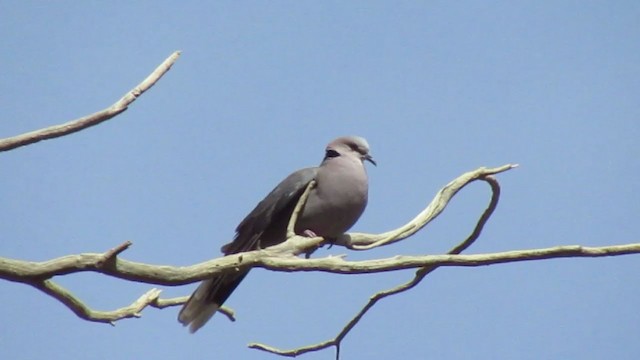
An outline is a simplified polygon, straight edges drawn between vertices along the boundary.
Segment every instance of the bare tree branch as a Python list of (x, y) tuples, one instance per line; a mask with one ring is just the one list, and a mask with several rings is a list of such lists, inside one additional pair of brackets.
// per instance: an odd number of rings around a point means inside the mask
[[(528, 261), (563, 258), (579, 258), (617, 256), (632, 254), (640, 254), (640, 243), (597, 247), (587, 247), (575, 245), (536, 249), (469, 255), (456, 255), (454, 250), (459, 249), (464, 250), (465, 241), (446, 255), (402, 256), (386, 259), (355, 262), (347, 262), (337, 257), (321, 259), (314, 264), (314, 260), (299, 260), (308, 263), (304, 266), (293, 271), (323, 271), (346, 274), (364, 273), (414, 268), (419, 268), (413, 279), (399, 286), (374, 294), (365, 305), (345, 326), (334, 338), (316, 344), (285, 350), (259, 343), (250, 343), (247, 347), (289, 357), (294, 357), (306, 353), (320, 350), (335, 346), (339, 357), (339, 349), (342, 341), (368, 311), (380, 300), (386, 297), (406, 291), (414, 287), (423, 280), (425, 276), (437, 268), (443, 266), (473, 267), (506, 263)], [(279, 259), (283, 261), (275, 261), (279, 266), (268, 267), (273, 270), (280, 271), (292, 271), (290, 267), (293, 265), (289, 259)], [(321, 266), (317, 262), (331, 259)], [(280, 266), (283, 266), (289, 270), (282, 270)]]
[[(115, 321), (128, 318), (137, 318), (142, 316), (141, 311), (148, 306), (154, 307), (160, 309), (182, 305), (188, 300), (188, 296), (168, 299), (160, 299), (161, 290), (154, 288), (148, 291), (128, 306), (118, 309), (110, 311), (101, 311), (93, 310), (65, 288), (51, 280), (47, 280), (39, 281), (35, 280), (27, 283), (29, 284), (54, 298), (62, 303), (66, 306), (79, 317), (87, 321), (107, 323), (115, 326)], [(232, 321), (235, 321), (235, 315), (232, 309), (223, 306), (218, 310)]]
[[(123, 112), (140, 96), (154, 85), (163, 76), (167, 73), (180, 56), (180, 52), (176, 51), (161, 63), (148, 77), (108, 108), (90, 115), (65, 123), (0, 140), (0, 151), (6, 151), (45, 140), (68, 135), (95, 125), (110, 119)], [(162, 308), (181, 305), (187, 301), (188, 296), (169, 299), (159, 299), (160, 290), (154, 288), (148, 291), (130, 305), (113, 311), (98, 311), (90, 308), (65, 288), (51, 280), (51, 276), (33, 275), (20, 280), (10, 279), (16, 276), (20, 277), (20, 274), (12, 274), (8, 270), (6, 279), (26, 283), (47, 294), (61, 302), (81, 318), (90, 321), (108, 323), (114, 325), (116, 321), (121, 319), (141, 316), (140, 312), (147, 306)], [(98, 256), (90, 256), (91, 260), (96, 268), (107, 268), (115, 266), (117, 256), (132, 245), (131, 241), (127, 241), (122, 244)], [(228, 317), (231, 321), (235, 321), (234, 311), (227, 307), (221, 307), (219, 311)], [(4, 265), (10, 267), (15, 264), (7, 259)]]
[[(305, 346), (289, 350), (283, 350), (263, 344), (257, 343), (252, 343), (247, 346), (250, 348), (261, 350), (279, 355), (293, 357), (309, 352), (322, 350), (334, 346), (336, 349), (336, 359), (339, 359), (341, 343), (349, 332), (355, 327), (366, 313), (380, 300), (386, 297), (406, 291), (412, 288), (424, 279), (425, 276), (437, 268), (436, 264), (419, 269), (412, 280), (393, 288), (379, 292), (370, 297), (368, 302), (364, 306), (343, 328), (334, 338), (320, 343)], [(448, 254), (453, 255), (459, 254), (470, 246), (477, 239), (488, 220), (496, 208), (500, 197), (500, 186), (496, 179), (491, 175), (487, 175), (477, 178), (486, 182), (490, 185), (492, 192), (492, 196), (489, 204), (479, 219), (471, 234), (465, 240), (448, 252)], [(423, 213), (428, 213), (421, 222), (423, 226), (430, 221), (429, 218), (433, 219), (444, 209), (444, 205), (440, 206), (441, 211), (426, 211), (435, 203), (440, 203), (434, 199)], [(444, 188), (453, 188), (454, 193), (451, 196), (457, 191), (453, 185), (457, 179)], [(440, 194), (447, 192), (441, 191)], [(384, 244), (381, 240), (380, 244)]]
[[(381, 298), (407, 290), (419, 283), (426, 274), (440, 266), (480, 266), (511, 262), (570, 257), (598, 257), (640, 253), (640, 244), (634, 244), (600, 247), (564, 246), (550, 248), (470, 255), (457, 255), (475, 240), (495, 207), (499, 194), (499, 187), (491, 175), (514, 167), (509, 165), (491, 169), (482, 168), (466, 174), (455, 180), (438, 193), (428, 208), (436, 211), (425, 211), (400, 229), (409, 229), (402, 232), (394, 232), (406, 238), (433, 219), (460, 188), (477, 179), (488, 182), (493, 188), (493, 198), (469, 238), (446, 255), (403, 256), (362, 261), (346, 261), (341, 255), (315, 259), (305, 259), (294, 256), (305, 253), (323, 243), (324, 239), (295, 236), (283, 243), (266, 249), (231, 255), (186, 267), (144, 264), (119, 258), (119, 254), (128, 248), (132, 243), (126, 242), (103, 253), (89, 253), (65, 256), (42, 262), (33, 262), (0, 257), (0, 278), (33, 286), (62, 302), (81, 318), (91, 321), (111, 323), (120, 319), (140, 316), (140, 312), (147, 306), (160, 308), (181, 305), (188, 297), (163, 300), (159, 298), (159, 291), (152, 289), (128, 307), (108, 312), (93, 311), (68, 291), (51, 280), (53, 277), (82, 272), (97, 272), (125, 280), (172, 286), (190, 283), (228, 272), (257, 267), (278, 271), (318, 271), (343, 274), (377, 273), (411, 268), (418, 269), (413, 280), (396, 288), (381, 292), (373, 296), (358, 315), (348, 323), (337, 337), (327, 342), (293, 350), (283, 351), (265, 345), (253, 344), (252, 347), (291, 356), (331, 346), (338, 346), (342, 340), (366, 312)], [(379, 235), (358, 234), (358, 236), (348, 235), (340, 242), (357, 239), (356, 244), (386, 245), (392, 242)], [(224, 310), (225, 314), (233, 321), (234, 316), (231, 310)]]
[[(129, 261), (112, 256), (129, 247), (130, 243), (125, 243), (102, 254), (87, 254), (70, 255), (43, 262), (33, 262), (9, 259), (0, 257), (0, 278), (18, 282), (35, 278), (42, 279), (79, 272), (92, 271), (127, 280), (163, 285), (180, 285), (201, 280), (230, 271), (259, 267), (288, 271), (307, 271), (313, 267), (320, 271), (355, 273), (388, 271), (395, 270), (397, 261), (393, 259), (348, 263), (337, 257), (304, 260), (291, 255), (303, 254), (315, 248), (325, 240), (321, 238), (310, 238), (302, 236), (294, 236), (284, 243), (265, 249), (230, 255), (187, 267), (157, 266)], [(457, 191), (471, 182), (494, 174), (512, 169), (514, 165), (506, 165), (498, 168), (481, 168), (462, 175), (437, 193), (427, 209), (443, 209)], [(393, 231), (384, 234), (397, 233), (406, 238), (417, 231), (441, 212), (442, 211), (424, 211), (399, 229), (409, 229), (403, 232)], [(360, 234), (356, 237), (348, 234), (337, 241), (338, 245), (357, 237), (359, 243), (375, 243), (380, 244), (379, 239), (388, 245), (388, 240), (375, 234)], [(412, 268), (424, 266), (414, 264), (404, 268)], [(345, 266), (358, 267), (345, 270), (339, 270)], [(344, 262), (336, 267), (338, 261)]]
[(107, 323), (115, 326), (115, 321), (120, 320), (125, 318), (140, 317), (140, 313), (144, 308), (157, 301), (161, 290), (155, 288), (148, 291), (130, 305), (113, 311), (101, 311), (93, 310), (86, 305), (71, 293), (63, 287), (50, 280), (44, 280), (42, 281), (36, 281), (29, 283), (31, 285), (61, 302), (79, 317), (89, 321)]
[(417, 269), (428, 266), (442, 266), (473, 267), (512, 262), (574, 257), (605, 257), (640, 253), (640, 242), (631, 244), (594, 247), (574, 245), (535, 249), (468, 255), (447, 255), (399, 256), (388, 258), (358, 261), (345, 261), (342, 256), (331, 256), (314, 259), (306, 259), (283, 255), (279, 252), (274, 252), (267, 249), (226, 256), (191, 266), (179, 267), (147, 264), (118, 259), (116, 267), (111, 269), (99, 268), (95, 266), (101, 255), (90, 253), (71, 255), (42, 262), (34, 262), (4, 258), (0, 258), (0, 279), (23, 283), (28, 283), (35, 280), (61, 275), (84, 272), (95, 272), (126, 280), (161, 285), (177, 286), (195, 282), (224, 273), (253, 268), (263, 268), (275, 271), (288, 272), (306, 272), (315, 271), (339, 274), (368, 274), (410, 269)]
[(312, 188), (315, 187), (316, 181), (312, 179), (306, 187), (300, 198), (299, 198), (293, 211), (290, 219), (287, 226), (287, 233), (286, 237), (289, 239), (296, 236), (295, 231), (295, 226), (297, 222), (298, 217), (304, 206)]
[(171, 67), (177, 60), (180, 55), (179, 50), (172, 54), (161, 64), (145, 79), (115, 103), (109, 107), (105, 109), (69, 122), (33, 131), (12, 137), (8, 138), (0, 139), (0, 152), (10, 150), (44, 140), (55, 138), (71, 134), (101, 123), (114, 117), (127, 110), (128, 106), (136, 100), (141, 95), (155, 84)]
[(517, 164), (508, 164), (495, 168), (481, 168), (468, 172), (453, 180), (439, 191), (427, 207), (413, 219), (406, 224), (396, 229), (380, 234), (351, 233), (340, 239), (338, 243), (350, 249), (357, 250), (366, 250), (381, 246), (389, 245), (402, 240), (416, 233), (433, 220), (443, 211), (451, 199), (465, 186), (472, 182), (480, 179), (486, 181), (486, 177), (507, 171), (517, 167)]
[[(445, 255), (399, 256), (390, 258), (360, 261), (346, 261), (343, 256), (332, 256), (315, 259), (303, 259), (296, 256), (304, 253), (308, 254), (324, 243), (324, 239), (317, 237), (292, 236), (283, 243), (269, 248), (226, 256), (191, 266), (179, 267), (146, 264), (119, 259), (120, 254), (131, 246), (131, 242), (127, 241), (103, 253), (89, 253), (65, 256), (42, 262), (31, 262), (0, 257), (0, 278), (31, 285), (61, 302), (79, 317), (85, 320), (113, 324), (117, 320), (141, 316), (141, 311), (148, 306), (163, 308), (182, 304), (189, 298), (159, 299), (160, 290), (152, 289), (128, 306), (111, 311), (101, 311), (93, 310), (64, 288), (53, 281), (53, 277), (82, 272), (96, 272), (125, 280), (173, 286), (191, 283), (225, 273), (257, 267), (278, 271), (318, 271), (343, 274), (375, 273), (414, 268), (418, 269), (412, 280), (393, 288), (374, 294), (364, 306), (343, 328), (334, 338), (320, 343), (287, 350), (257, 343), (248, 344), (252, 348), (291, 357), (336, 346), (336, 357), (339, 358), (341, 343), (367, 312), (381, 299), (411, 289), (423, 280), (426, 275), (440, 266), (479, 266), (513, 262), (569, 257), (598, 257), (640, 253), (640, 243), (603, 247), (562, 246), (550, 248), (470, 255), (458, 255), (478, 238), (484, 226), (495, 209), (500, 195), (500, 186), (492, 175), (512, 169), (516, 166), (508, 164), (497, 168), (481, 168), (464, 174), (451, 182), (438, 192), (432, 201), (418, 216), (399, 228), (382, 234), (347, 234), (335, 242), (350, 249), (364, 250), (397, 242), (414, 234), (439, 215), (457, 192), (473, 181), (480, 180), (487, 182), (492, 188), (491, 201), (468, 238)], [(305, 197), (313, 186), (313, 182), (308, 186), (296, 207), (288, 225), (288, 235), (292, 235), (297, 216), (304, 205)], [(233, 311), (223, 307), (222, 311), (231, 321), (235, 320)]]

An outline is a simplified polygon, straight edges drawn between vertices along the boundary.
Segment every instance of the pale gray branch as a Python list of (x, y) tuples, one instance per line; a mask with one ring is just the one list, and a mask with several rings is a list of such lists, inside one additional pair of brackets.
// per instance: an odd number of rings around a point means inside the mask
[[(94, 321), (111, 323), (119, 319), (138, 316), (146, 306), (161, 308), (181, 305), (188, 298), (159, 299), (159, 290), (153, 289), (127, 307), (109, 312), (91, 310), (68, 291), (52, 281), (53, 277), (82, 272), (96, 272), (125, 280), (172, 286), (191, 283), (225, 273), (258, 267), (278, 271), (316, 271), (343, 274), (377, 273), (407, 269), (416, 269), (416, 275), (412, 280), (395, 288), (376, 293), (365, 306), (343, 329), (336, 338), (318, 344), (291, 350), (280, 350), (263, 344), (250, 344), (251, 347), (287, 356), (292, 356), (333, 346), (339, 349), (342, 340), (368, 310), (379, 300), (387, 296), (410, 289), (421, 281), (426, 274), (441, 266), (459, 266), (472, 267), (514, 262), (570, 257), (601, 257), (640, 253), (640, 243), (600, 247), (562, 246), (549, 248), (468, 255), (458, 255), (475, 240), (497, 204), (499, 193), (499, 185), (492, 175), (512, 169), (516, 165), (507, 165), (497, 168), (481, 168), (463, 175), (439, 191), (429, 206), (410, 222), (396, 230), (381, 234), (348, 234), (338, 240), (337, 244), (360, 250), (391, 244), (414, 234), (441, 213), (449, 201), (462, 187), (479, 179), (490, 184), (493, 192), (491, 201), (472, 233), (466, 240), (444, 255), (401, 256), (363, 261), (349, 261), (340, 256), (332, 256), (314, 259), (304, 259), (296, 256), (313, 250), (324, 243), (324, 239), (294, 236), (281, 244), (269, 248), (225, 256), (195, 265), (183, 267), (147, 264), (120, 259), (120, 254), (131, 245), (129, 241), (103, 253), (88, 253), (66, 256), (42, 262), (33, 262), (0, 257), (0, 278), (33, 286), (62, 302), (81, 318)], [(224, 309), (223, 313), (233, 320), (233, 311)]]
[[(386, 297), (406, 291), (412, 288), (422, 281), (426, 275), (437, 268), (437, 266), (427, 266), (419, 269), (412, 280), (408, 282), (387, 290), (381, 291), (370, 297), (368, 301), (363, 307), (342, 329), (334, 338), (320, 343), (304, 346), (293, 349), (285, 350), (270, 346), (258, 343), (249, 344), (250, 348), (256, 349), (283, 356), (294, 357), (309, 352), (319, 351), (331, 347), (336, 347), (336, 360), (339, 360), (340, 354), (340, 347), (344, 339), (350, 332), (360, 321), (369, 310), (380, 300)], [(492, 195), (489, 204), (479, 219), (471, 234), (462, 242), (447, 253), (451, 255), (459, 254), (470, 246), (479, 236), (485, 225), (497, 206), (500, 196), (501, 190), (498, 181), (491, 175), (479, 178), (490, 185), (492, 191)], [(438, 202), (438, 195), (436, 198), (432, 203)]]
[(81, 272), (97, 272), (121, 279), (154, 284), (176, 286), (195, 282), (228, 272), (253, 268), (266, 268), (274, 271), (291, 272), (304, 272), (315, 271), (342, 274), (358, 274), (387, 272), (396, 270), (415, 269), (427, 266), (445, 266), (472, 267), (504, 263), (570, 257), (596, 257), (615, 256), (640, 253), (640, 244), (629, 244), (599, 247), (586, 247), (578, 245), (561, 246), (548, 248), (468, 255), (444, 255), (398, 256), (380, 259), (357, 261), (347, 261), (337, 255), (314, 259), (306, 259), (272, 253), (267, 249), (226, 256), (188, 267), (180, 267), (147, 264), (118, 259), (114, 268), (98, 268), (96, 262), (102, 254), (85, 254), (71, 255), (44, 262), (33, 262), (4, 258), (0, 258), (0, 278), (11, 281), (27, 283), (36, 279)]
[(161, 290), (155, 288), (148, 291), (130, 305), (122, 308), (111, 311), (101, 311), (93, 310), (86, 305), (70, 292), (60, 285), (50, 280), (44, 280), (42, 281), (34, 281), (29, 284), (49, 295), (65, 305), (79, 317), (89, 321), (107, 323), (114, 325), (117, 320), (134, 317), (140, 317), (143, 309), (157, 301), (159, 295)]
[(395, 243), (413, 235), (437, 217), (445, 208), (455, 194), (468, 184), (472, 182), (483, 178), (510, 170), (518, 166), (517, 164), (509, 164), (495, 168), (487, 168), (483, 167), (466, 173), (455, 179), (440, 190), (426, 208), (413, 219), (404, 225), (396, 229), (380, 234), (352, 233), (346, 235), (338, 240), (338, 244), (340, 244), (354, 250), (366, 250)]
[[(129, 305), (112, 311), (98, 311), (92, 309), (66, 289), (52, 280), (53, 277), (82, 272), (95, 272), (130, 281), (172, 286), (191, 283), (225, 273), (257, 267), (286, 272), (315, 271), (342, 274), (376, 273), (416, 268), (415, 276), (406, 283), (374, 294), (334, 338), (320, 343), (288, 350), (283, 350), (263, 344), (253, 343), (249, 347), (281, 355), (294, 357), (309, 352), (336, 346), (338, 358), (342, 341), (372, 307), (381, 299), (411, 289), (422, 281), (428, 273), (442, 266), (473, 267), (515, 262), (572, 257), (603, 257), (640, 253), (640, 243), (598, 247), (586, 247), (577, 245), (470, 255), (459, 255), (475, 241), (497, 205), (500, 189), (493, 175), (514, 169), (515, 163), (495, 168), (481, 168), (464, 174), (443, 187), (426, 208), (406, 224), (396, 229), (380, 234), (350, 233), (338, 238), (334, 243), (355, 250), (366, 250), (395, 243), (415, 234), (442, 213), (455, 194), (474, 180), (486, 181), (492, 187), (492, 199), (469, 237), (444, 255), (403, 256), (361, 261), (346, 261), (343, 256), (332, 256), (315, 259), (303, 259), (296, 256), (310, 253), (326, 242), (321, 237), (311, 238), (295, 235), (294, 228), (298, 216), (314, 183), (310, 183), (297, 204), (287, 228), (288, 240), (270, 248), (226, 256), (191, 266), (181, 267), (148, 264), (124, 260), (118, 256), (132, 244), (128, 241), (103, 253), (88, 253), (66, 256), (42, 262), (33, 262), (0, 257), (0, 279), (28, 284), (60, 301), (79, 317), (85, 320), (112, 324), (117, 320), (141, 316), (141, 312), (148, 306), (160, 308), (179, 306), (187, 302), (188, 296), (160, 300), (161, 289), (151, 289)], [(141, 95), (155, 84), (172, 66), (181, 54), (176, 51), (154, 70), (148, 77), (108, 108), (72, 121), (0, 140), (0, 153), (44, 140), (71, 134), (101, 123), (122, 113)], [(235, 318), (233, 310), (223, 307), (219, 310), (234, 322)]]
[(297, 222), (298, 217), (304, 206), (306, 202), (311, 190), (316, 184), (315, 180), (311, 180), (300, 197), (297, 202), (287, 226), (287, 236), (286, 234), (287, 239), (291, 238), (296, 236), (295, 231), (295, 226)]
[[(161, 309), (168, 307), (183, 305), (188, 299), (188, 296), (168, 299), (160, 299), (159, 297), (161, 290), (154, 288), (148, 291), (128, 306), (110, 311), (103, 311), (93, 310), (78, 298), (62, 286), (49, 279), (41, 281), (35, 280), (29, 283), (29, 284), (54, 298), (65, 305), (79, 317), (88, 321), (104, 323), (115, 325), (115, 321), (128, 318), (137, 318), (142, 316), (141, 312), (145, 308), (149, 306)], [(218, 310), (232, 321), (235, 321), (234, 311), (227, 307), (222, 307)]]
[(33, 131), (8, 138), (0, 139), (0, 152), (6, 151), (45, 140), (67, 135), (101, 123), (114, 117), (123, 112), (141, 95), (155, 84), (171, 67), (177, 60), (180, 55), (179, 50), (172, 54), (161, 64), (145, 79), (115, 103), (106, 109), (97, 112), (65, 123)]
[(321, 271), (345, 274), (351, 274), (372, 273), (415, 268), (419, 269), (412, 280), (396, 287), (374, 294), (360, 311), (343, 329), (335, 338), (316, 344), (290, 349), (282, 349), (259, 343), (252, 343), (247, 346), (251, 348), (265, 351), (284, 356), (293, 357), (309, 352), (316, 351), (334, 346), (339, 347), (342, 340), (355, 325), (359, 322), (366, 312), (370, 309), (381, 299), (410, 289), (416, 285), (429, 273), (439, 267), (446, 266), (474, 267), (516, 262), (563, 258), (583, 258), (616, 256), (632, 254), (640, 254), (640, 243), (597, 247), (587, 247), (575, 245), (536, 249), (469, 255), (448, 255), (400, 256), (386, 259), (352, 262), (345, 261), (338, 257), (331, 257), (311, 260), (283, 258), (277, 259), (266, 258), (264, 262), (272, 264), (263, 267), (278, 271)]
[[(240, 263), (229, 263), (216, 267), (214, 263), (220, 263), (223, 258), (214, 260), (192, 267), (185, 268), (165, 266), (156, 266), (130, 262), (128, 267), (116, 271), (113, 275), (122, 278), (128, 278), (126, 272), (135, 269), (154, 268), (156, 273), (153, 277), (137, 276), (147, 282), (174, 285), (197, 281), (223, 271), (233, 271), (237, 267), (262, 267), (277, 271), (319, 271), (346, 274), (374, 273), (404, 269), (446, 266), (467, 266), (471, 267), (513, 262), (572, 257), (601, 257), (640, 253), (640, 243), (634, 244), (599, 247), (563, 246), (548, 248), (473, 255), (445, 255), (401, 256), (384, 259), (351, 262), (335, 256), (318, 259), (302, 259), (294, 257), (283, 257), (264, 250), (241, 254), (246, 258)], [(122, 318), (137, 317), (144, 307), (155, 304), (159, 293), (151, 292), (144, 295), (130, 306), (110, 312), (93, 311), (65, 289), (48, 279), (42, 280), (42, 274), (53, 274), (47, 267), (63, 265), (67, 270), (64, 274), (83, 271), (101, 271), (91, 267), (86, 258), (92, 259), (96, 262), (103, 258), (102, 254), (78, 254), (43, 263), (36, 263), (0, 258), (0, 278), (29, 284), (58, 299), (83, 319), (100, 322), (112, 322)], [(157, 307), (163, 307), (182, 304), (186, 297), (170, 304), (159, 302)], [(224, 312), (232, 320), (234, 313)], [(38, 269), (41, 264), (46, 264), (43, 269)], [(182, 275), (176, 280), (176, 274)], [(118, 259), (117, 263), (125, 261)], [(68, 271), (72, 268), (77, 271)], [(216, 271), (211, 271), (212, 266)]]

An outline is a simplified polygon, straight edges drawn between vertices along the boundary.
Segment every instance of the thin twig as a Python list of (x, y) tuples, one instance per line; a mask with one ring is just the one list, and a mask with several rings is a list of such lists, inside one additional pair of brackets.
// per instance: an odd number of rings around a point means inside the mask
[(173, 307), (183, 305), (188, 300), (190, 296), (180, 296), (182, 297), (177, 297), (173, 298), (165, 299), (158, 298), (156, 301), (149, 305), (151, 305), (151, 306), (159, 309), (163, 309), (169, 307)]
[(287, 226), (287, 231), (286, 235), (287, 239), (291, 238), (296, 236), (295, 231), (295, 226), (297, 222), (298, 217), (305, 205), (310, 192), (315, 185), (316, 184), (315, 180), (311, 180), (306, 187), (304, 191), (298, 200), (294, 209), (291, 216)]
[[(190, 296), (183, 296), (179, 297), (166, 299), (161, 299), (159, 298), (154, 302), (149, 305), (159, 309), (163, 309), (169, 307), (180, 306), (187, 302)], [(235, 314), (234, 310), (226, 306), (222, 306), (216, 311), (223, 314), (231, 321), (234, 322), (236, 321)]]
[(97, 266), (100, 267), (109, 262), (114, 262), (117, 256), (121, 253), (126, 250), (132, 245), (132, 241), (125, 241), (125, 242), (111, 249), (103, 254), (102, 259), (101, 259), (97, 262)]
[(136, 100), (141, 95), (155, 84), (171, 67), (177, 60), (180, 55), (180, 51), (177, 51), (172, 54), (151, 73), (148, 77), (108, 108), (86, 116), (61, 124), (33, 131), (8, 138), (0, 139), (0, 152), (10, 150), (44, 140), (51, 139), (71, 134), (101, 123), (114, 117), (127, 110), (128, 106)]

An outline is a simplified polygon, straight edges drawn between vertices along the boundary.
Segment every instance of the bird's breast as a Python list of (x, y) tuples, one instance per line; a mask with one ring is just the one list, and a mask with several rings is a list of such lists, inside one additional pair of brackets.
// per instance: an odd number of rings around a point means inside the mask
[(367, 177), (362, 164), (347, 171), (334, 171), (318, 174), (316, 181), (316, 187), (310, 194), (301, 217), (296, 228), (296, 232), (303, 232), (308, 229), (320, 236), (331, 237), (337, 237), (351, 228), (359, 218), (365, 209), (368, 199), (368, 188)]

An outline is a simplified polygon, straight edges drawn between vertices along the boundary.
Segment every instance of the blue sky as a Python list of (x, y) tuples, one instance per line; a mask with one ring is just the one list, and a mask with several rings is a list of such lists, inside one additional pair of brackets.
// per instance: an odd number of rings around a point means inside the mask
[[(353, 133), (368, 138), (379, 166), (370, 168), (370, 203), (354, 231), (384, 232), (409, 220), (428, 203), (437, 190), (459, 174), (483, 166), (519, 163), (522, 167), (499, 176), (503, 189), (501, 204), (483, 234), (468, 254), (573, 244), (599, 246), (638, 242), (640, 202), (637, 184), (640, 173), (640, 3), (633, 1), (433, 1), (141, 2), (61, 2), (7, 1), (0, 3), (0, 120), (0, 138), (74, 119), (110, 105), (143, 78), (174, 50), (183, 50), (182, 57), (166, 77), (122, 115), (106, 123), (74, 135), (21, 148), (0, 155), (3, 239), (0, 243), (0, 256), (39, 261), (66, 254), (104, 251), (128, 239), (135, 243), (122, 257), (157, 264), (190, 265), (219, 255), (219, 246), (232, 238), (235, 226), (276, 183), (295, 169), (318, 164), (329, 139)], [(380, 302), (344, 341), (343, 359), (435, 358), (440, 359), (638, 359), (640, 256), (601, 259), (570, 259), (469, 268), (438, 269), (413, 291)], [(289, 348), (332, 338), (373, 293), (410, 279), (412, 272), (359, 276), (275, 273), (255, 270), (227, 302), (239, 315), (234, 324), (219, 316), (193, 336), (176, 322), (177, 309), (147, 309), (141, 319), (120, 321), (115, 327), (82, 321), (59, 303), (25, 285), (1, 282), (0, 356), (9, 359), (69, 358), (272, 359), (277, 357), (245, 348), (253, 341)], [(458, 195), (438, 220), (411, 239), (383, 249), (356, 253), (339, 248), (318, 251), (315, 256), (348, 253), (349, 259), (442, 253), (466, 236), (489, 199), (486, 185), (474, 184)], [(83, 274), (57, 279), (94, 308), (108, 310), (125, 306), (152, 286), (127, 283), (95, 274)], [(163, 289), (166, 297), (190, 294), (194, 285)], [(308, 359), (334, 358), (330, 351), (304, 356)]]

